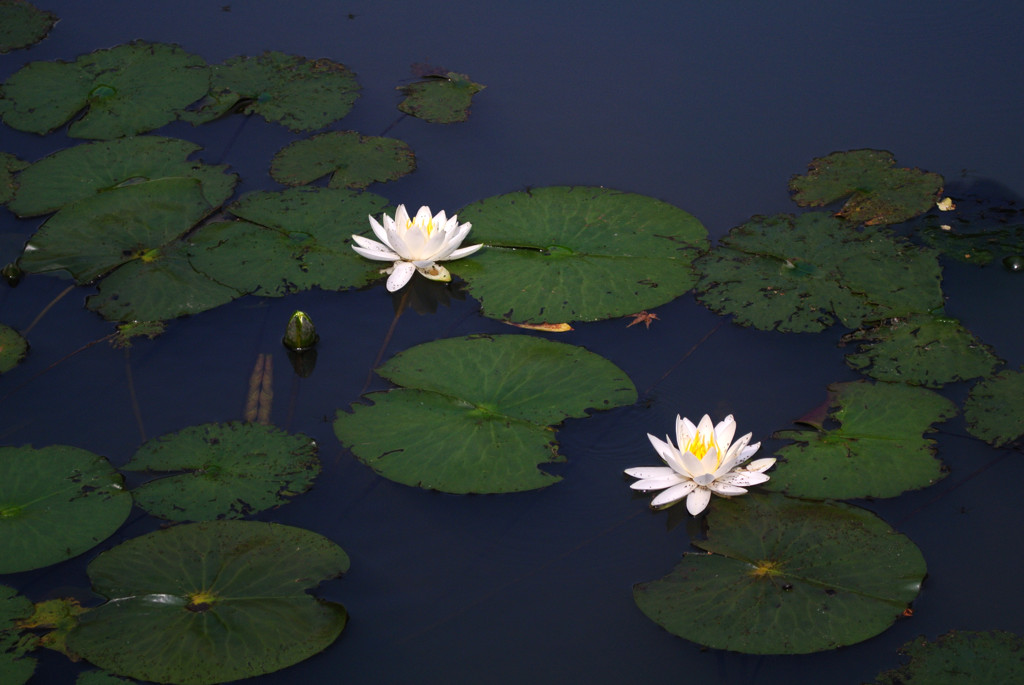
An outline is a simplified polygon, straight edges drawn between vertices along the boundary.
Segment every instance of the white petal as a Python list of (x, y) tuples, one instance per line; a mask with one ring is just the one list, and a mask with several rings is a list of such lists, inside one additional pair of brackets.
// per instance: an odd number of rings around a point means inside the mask
[(735, 471), (718, 478), (716, 482), (721, 483), (738, 486), (753, 486), (767, 481), (771, 478), (765, 474), (757, 472)]
[(368, 216), (373, 231), (377, 238), (385, 244), (388, 244), (389, 237), (388, 236), (388, 231), (372, 216)]
[(687, 508), (690, 514), (695, 516), (701, 513), (707, 506), (711, 497), (711, 491), (703, 486), (694, 490), (687, 498)]
[(713, 483), (708, 486), (709, 489), (719, 495), (727, 497), (744, 494), (748, 491), (744, 488), (719, 481)]
[(394, 292), (400, 289), (406, 285), (412, 277), (416, 270), (415, 266), (408, 262), (400, 261), (393, 264), (393, 270), (388, 279), (386, 287), (389, 292)]
[(710, 474), (710, 473), (703, 461), (698, 459), (689, 452), (680, 452), (680, 461), (687, 474), (695, 478), (701, 476)]
[(470, 255), (476, 252), (484, 246), (483, 244), (474, 245), (455, 250), (446, 257), (442, 258), (448, 260), (456, 260)]
[(685, 470), (679, 458), (679, 453), (670, 442), (663, 441), (648, 433), (648, 437), (658, 454), (667, 465), (678, 472), (684, 475), (689, 475)]
[(681, 477), (676, 474), (666, 479), (646, 479), (638, 481), (630, 485), (631, 489), (643, 491), (662, 490), (678, 485), (686, 481)]
[(722, 451), (726, 451), (731, 443), (733, 439), (737, 425), (732, 415), (729, 415), (715, 427), (714, 431), (716, 438), (716, 442)]
[[(384, 261), (394, 261), (400, 259), (398, 255), (376, 241), (365, 240), (368, 245), (353, 245), (352, 249), (363, 257), (373, 260)], [(354, 239), (359, 236), (353, 236)]]
[(762, 458), (752, 462), (743, 467), (743, 470), (751, 472), (762, 472), (772, 467), (776, 462), (776, 458)]
[(470, 230), (471, 224), (468, 223), (461, 226), (453, 232), (445, 233), (447, 240), (444, 249), (439, 252), (437, 257), (439, 260), (448, 259), (451, 254), (460, 246)]
[(654, 466), (650, 467), (635, 467), (624, 470), (625, 474), (635, 478), (648, 479), (652, 479), (665, 478), (676, 475), (675, 471), (668, 467), (663, 467)]
[(703, 442), (708, 443), (714, 432), (714, 425), (709, 415), (705, 414), (697, 426), (697, 431), (700, 435)]
[(399, 234), (401, 235), (406, 247), (406, 254), (402, 256), (411, 261), (427, 259), (432, 258), (432, 255), (427, 255), (424, 248), (428, 242), (428, 238), (425, 231), (422, 226), (415, 224), (404, 232), (399, 229)]
[(697, 428), (689, 419), (677, 415), (676, 422), (676, 433), (677, 443), (682, 447), (690, 444), (697, 433)]
[(688, 481), (675, 486), (664, 491), (652, 499), (650, 506), (653, 508), (660, 508), (669, 506), (690, 495), (694, 492), (697, 487), (692, 481)]
[(756, 443), (743, 449), (739, 454), (736, 461), (736, 465), (745, 463), (748, 459), (756, 453), (760, 447), (760, 443)]
[(405, 230), (410, 222), (410, 219), (404, 204), (400, 204), (396, 211), (394, 221), (397, 227), (403, 230)]

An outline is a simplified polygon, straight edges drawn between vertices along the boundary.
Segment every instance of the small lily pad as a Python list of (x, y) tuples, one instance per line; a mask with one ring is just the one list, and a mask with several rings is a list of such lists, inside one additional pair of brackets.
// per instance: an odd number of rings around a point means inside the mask
[(374, 182), (392, 181), (415, 170), (415, 155), (405, 142), (390, 138), (371, 136), (363, 136), (351, 131), (323, 133), (288, 145), (276, 154), (271, 165), (271, 176), (280, 184), (292, 186), (304, 185), (328, 174), (332, 174), (329, 184), (330, 188), (363, 188)]
[(458, 212), (459, 221), (474, 225), (464, 245), (483, 243), (488, 247), (464, 260), (445, 264), (468, 282), (470, 293), (481, 301), (485, 316), (522, 323), (562, 323), (619, 317), (659, 306), (687, 292), (697, 282), (691, 266), (696, 255), (707, 248), (706, 229), (693, 215), (654, 198), (602, 188), (582, 187), (549, 187), (497, 196), (469, 205)]
[(789, 332), (816, 332), (839, 322), (850, 328), (858, 328), (866, 321), (929, 312), (942, 307), (941, 271), (934, 251), (916, 247), (871, 227), (858, 230), (829, 215), (813, 212), (794, 217), (790, 215), (759, 217), (731, 230), (718, 247), (695, 262), (701, 278), (697, 288), (701, 302), (716, 312), (733, 315), (736, 323), (761, 329)]
[(964, 405), (964, 412), (968, 430), (972, 435), (997, 447), (1002, 447), (1015, 442), (1024, 436), (1024, 369), (1018, 371), (1006, 370), (991, 378), (984, 380), (973, 387)]
[(806, 175), (793, 177), (789, 185), (799, 206), (823, 206), (844, 198), (849, 198), (837, 215), (853, 223), (863, 223), (867, 225), (883, 225), (900, 223), (928, 211), (934, 206), (942, 191), (944, 181), (940, 175), (915, 169), (896, 168), (892, 152), (864, 149), (845, 152), (838, 152), (813, 160)]
[(290, 497), (308, 491), (320, 470), (316, 444), (306, 436), (289, 434), (269, 426), (244, 423), (211, 423), (187, 428), (149, 441), (142, 445), (123, 470), (177, 473), (150, 481), (131, 491), (137, 505), (151, 514), (174, 521), (200, 521), (224, 518), (239, 518), (286, 503)]
[(28, 447), (0, 447), (0, 573), (13, 573), (44, 567), (76, 556), (90, 549), (114, 533), (127, 517), (131, 506), (131, 498), (122, 486), (122, 479), (105, 458), (82, 449), (68, 446), (50, 446), (39, 449)]
[(924, 438), (923, 433), (932, 430), (931, 424), (943, 421), (955, 415), (957, 410), (952, 402), (930, 390), (898, 384), (858, 382), (830, 385), (831, 418), (838, 423), (838, 427), (813, 431), (781, 431), (775, 437), (796, 441), (776, 451), (780, 461), (773, 470), (771, 480), (761, 487), (767, 490), (782, 491), (794, 496), (821, 499), (834, 498), (893, 497), (907, 490), (925, 488), (946, 476), (942, 463), (934, 457), (934, 441)]
[(807, 502), (774, 495), (750, 494), (739, 498), (714, 500), (709, 514), (707, 539), (693, 542), (706, 553), (687, 553), (669, 576), (634, 587), (634, 600), (646, 615), (672, 633), (693, 642), (714, 648), (754, 654), (802, 654), (833, 649), (867, 640), (889, 628), (917, 595), (927, 567), (918, 547), (869, 511), (844, 504)]
[(544, 487), (561, 479), (539, 470), (538, 464), (560, 461), (553, 426), (570, 417), (585, 417), (587, 408), (608, 409), (636, 401), (636, 389), (626, 375), (609, 361), (578, 347), (521, 334), (441, 340), (416, 346), (395, 356), (377, 372), (403, 388), (366, 395), (374, 405), (353, 404), (351, 413), (339, 411), (334, 426), (337, 436), (358, 458), (386, 478), (403, 484), (455, 493), (488, 493), (513, 492)]
[(29, 347), (27, 340), (16, 330), (0, 323), (0, 374), (5, 373), (15, 367), (22, 362), (27, 354)]
[(212, 120), (238, 111), (246, 115), (257, 114), (269, 121), (282, 124), (294, 131), (307, 131), (321, 128), (347, 115), (359, 95), (359, 86), (354, 75), (344, 65), (325, 59), (313, 59), (276, 52), (267, 52), (257, 57), (236, 57), (212, 68), (212, 89), (195, 111), (187, 112), (182, 118), (197, 124)]
[(435, 123), (453, 123), (467, 120), (473, 96), (487, 86), (474, 82), (466, 75), (453, 72), (429, 75), (426, 80), (397, 88), (407, 97), (397, 106), (401, 111), (421, 119)]
[(70, 120), (68, 135), (76, 138), (109, 139), (146, 132), (173, 121), (184, 108), (204, 95), (209, 89), (210, 76), (204, 60), (173, 45), (136, 41), (129, 44), (90, 53), (73, 62), (32, 62), (13, 74), (3, 85), (3, 97), (8, 102), (3, 114), (4, 122), (15, 129), (41, 134), (49, 133)]
[(0, 204), (8, 203), (14, 196), (17, 185), (14, 179), (14, 174), (27, 167), (29, 163), (21, 160), (11, 154), (4, 152), (0, 152)]
[(0, 681), (6, 685), (21, 685), (30, 679), (35, 669), (36, 660), (23, 656), (31, 649), (22, 638), (18, 622), (32, 615), (34, 606), (28, 599), (20, 595), (11, 587), (0, 585)]
[(943, 316), (916, 315), (905, 319), (893, 319), (880, 322), (874, 327), (858, 330), (844, 337), (845, 343), (860, 343), (858, 352), (848, 354), (845, 359), (851, 367), (875, 379), (890, 382), (901, 382), (930, 387), (938, 387), (951, 382), (989, 375), (1001, 363), (988, 346), (982, 343), (957, 321)]
[(921, 637), (905, 644), (899, 651), (910, 659), (909, 663), (899, 668), (881, 673), (876, 678), (875, 685), (962, 685), (966, 683), (1007, 684), (1024, 682), (1024, 640), (1018, 635), (1003, 631), (952, 631), (931, 642)]
[(921, 228), (918, 233), (924, 243), (940, 251), (945, 255), (958, 261), (983, 266), (991, 263), (996, 256), (1008, 255), (1024, 253), (1024, 224), (989, 226), (981, 230), (962, 230), (959, 224), (955, 227), (950, 227), (948, 231), (940, 225), (927, 225)]
[(78, 200), (118, 188), (143, 182), (178, 177), (197, 178), (201, 183), (204, 196), (210, 206), (219, 207), (231, 194), (238, 180), (237, 175), (225, 173), (227, 165), (209, 166), (187, 158), (202, 148), (188, 141), (157, 136), (140, 136), (80, 145), (59, 151), (33, 164), (19, 174), (17, 195), (8, 208), (22, 218), (53, 212)]
[(57, 15), (51, 12), (40, 10), (25, 0), (0, 0), (0, 54), (4, 54), (16, 49), (27, 47), (41, 41), (49, 32), (58, 19)]
[(82, 615), (80, 622), (68, 637), (68, 647), (92, 663), (117, 674), (139, 679), (193, 685), (225, 682), (279, 670), (310, 657), (330, 645), (344, 629), (348, 615), (341, 605), (316, 599), (306, 591), (348, 570), (350, 558), (335, 543), (313, 532), (284, 525), (242, 521), (215, 521), (177, 526), (132, 539), (98, 556), (87, 568), (94, 590), (108, 599), (106, 603)]

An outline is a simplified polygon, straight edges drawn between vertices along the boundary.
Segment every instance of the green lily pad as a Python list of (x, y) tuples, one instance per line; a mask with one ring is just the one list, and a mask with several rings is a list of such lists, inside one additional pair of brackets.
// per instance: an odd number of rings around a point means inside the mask
[(806, 175), (792, 177), (789, 186), (799, 206), (823, 206), (844, 198), (849, 198), (837, 215), (851, 222), (869, 225), (900, 223), (928, 211), (934, 206), (942, 191), (944, 181), (940, 175), (915, 169), (895, 168), (895, 159), (889, 151), (864, 149), (835, 153), (813, 160)]
[(947, 256), (961, 262), (984, 266), (992, 262), (996, 256), (1019, 254), (1024, 253), (1024, 224), (989, 226), (981, 230), (963, 230), (959, 224), (954, 228), (944, 229), (942, 224), (934, 225), (928, 224), (917, 231), (924, 243), (938, 250)]
[(109, 139), (146, 132), (173, 121), (184, 108), (204, 95), (209, 90), (210, 76), (204, 60), (173, 45), (136, 42), (90, 53), (73, 62), (32, 62), (12, 75), (3, 86), (3, 94), (7, 104), (3, 114), (4, 123), (16, 129), (45, 135), (70, 120), (68, 135), (76, 138)]
[(311, 59), (271, 51), (256, 57), (236, 57), (212, 68), (212, 89), (196, 110), (187, 112), (182, 118), (197, 124), (219, 118), (233, 112), (240, 112), (246, 115), (257, 114), (269, 121), (282, 124), (294, 131), (308, 131), (324, 127), (348, 114), (359, 94), (359, 86), (354, 74), (343, 65), (326, 59)]
[(16, 330), (0, 323), (0, 374), (5, 373), (15, 367), (22, 362), (27, 354), (29, 347), (27, 340)]
[(967, 683), (1024, 683), (1024, 639), (1015, 634), (1003, 631), (952, 631), (930, 643), (923, 636), (904, 645), (899, 651), (910, 658), (910, 662), (902, 667), (881, 673), (876, 678), (875, 685), (963, 685)]
[(94, 670), (85, 672), (79, 674), (75, 681), (75, 685), (123, 685), (127, 683), (134, 683), (137, 681), (121, 678), (102, 670)]
[(16, 49), (27, 47), (41, 41), (49, 32), (58, 19), (57, 15), (48, 11), (42, 11), (24, 0), (0, 0), (0, 54), (4, 54)]
[(731, 230), (718, 247), (695, 262), (701, 277), (697, 288), (701, 302), (720, 314), (732, 314), (736, 323), (765, 330), (792, 332), (811, 332), (823, 330), (838, 321), (850, 328), (859, 328), (864, 322), (928, 312), (942, 307), (941, 272), (934, 251), (918, 248), (871, 227), (859, 231), (828, 215), (811, 212), (794, 217), (790, 215), (762, 216)]
[(364, 188), (373, 182), (394, 180), (415, 170), (415, 156), (407, 144), (392, 138), (369, 136), (363, 136), (351, 131), (323, 133), (304, 140), (297, 141), (280, 150), (273, 159), (270, 173), (275, 180), (283, 185), (296, 186), (306, 184), (328, 174), (332, 174), (328, 185), (333, 188)]
[(753, 493), (733, 499), (714, 499), (708, 519), (708, 539), (693, 542), (706, 553), (687, 553), (669, 576), (634, 587), (634, 600), (647, 616), (675, 635), (709, 647), (753, 654), (801, 654), (821, 651), (861, 642), (886, 630), (917, 596), (927, 568), (918, 547), (869, 511), (844, 504), (807, 502), (778, 496)]
[(17, 622), (32, 615), (34, 606), (28, 599), (20, 595), (11, 587), (0, 585), (0, 681), (6, 685), (21, 685), (29, 680), (34, 672), (36, 660), (23, 656), (33, 647), (23, 639), (21, 632)]
[(59, 151), (37, 162), (19, 174), (17, 195), (8, 208), (22, 218), (53, 212), (73, 202), (118, 188), (143, 182), (176, 177), (196, 178), (201, 182), (203, 195), (210, 206), (217, 207), (224, 203), (231, 194), (238, 180), (238, 175), (225, 173), (227, 165), (209, 166), (187, 158), (202, 148), (188, 141), (157, 136), (141, 136), (80, 145)]
[(781, 431), (775, 437), (796, 441), (775, 452), (780, 461), (773, 470), (771, 480), (761, 487), (799, 497), (841, 499), (871, 497), (893, 497), (907, 490), (925, 488), (946, 476), (941, 462), (934, 457), (934, 441), (924, 438), (923, 433), (932, 430), (931, 425), (956, 415), (955, 404), (930, 390), (904, 385), (859, 381), (830, 385), (831, 418), (839, 424), (836, 428), (811, 431)]
[(82, 615), (80, 622), (67, 638), (69, 648), (92, 663), (117, 674), (144, 680), (190, 684), (218, 683), (275, 671), (303, 660), (323, 650), (334, 641), (346, 625), (347, 613), (342, 605), (318, 600), (306, 592), (323, 581), (340, 575), (350, 567), (347, 554), (333, 542), (313, 532), (283, 525), (242, 521), (217, 521), (176, 526), (132, 539), (98, 556), (87, 568), (94, 590), (109, 601)]
[(320, 470), (316, 443), (304, 435), (292, 435), (270, 426), (246, 423), (210, 423), (189, 428), (145, 442), (123, 469), (127, 471), (174, 472), (178, 474), (152, 480), (131, 491), (137, 505), (156, 516), (175, 521), (199, 521), (226, 518), (239, 518), (286, 503), (290, 497), (308, 491)]
[(857, 330), (843, 338), (846, 343), (859, 343), (859, 351), (846, 356), (847, 363), (856, 370), (878, 380), (893, 382), (902, 382), (929, 387), (939, 387), (947, 383), (988, 375), (1003, 362), (992, 353), (990, 347), (982, 343), (956, 320), (939, 316), (915, 315), (905, 319), (886, 320), (871, 328)]
[(28, 447), (0, 447), (0, 573), (13, 573), (44, 567), (76, 556), (90, 549), (114, 533), (128, 516), (132, 499), (122, 486), (122, 478), (103, 457), (78, 448), (67, 446), (50, 446), (39, 449)]
[(28, 166), (29, 164), (6, 152), (0, 152), (0, 204), (8, 203), (14, 196), (17, 185), (14, 179), (14, 174)]
[(445, 264), (465, 279), (473, 296), (480, 300), (486, 317), (529, 323), (588, 321), (618, 317), (661, 305), (687, 292), (696, 281), (691, 264), (696, 255), (707, 247), (706, 228), (689, 213), (650, 197), (593, 187), (549, 187), (497, 196), (469, 205), (458, 212), (459, 220), (474, 226), (463, 246), (484, 242), (488, 247), (465, 260)]
[(494, 493), (542, 488), (561, 479), (540, 470), (537, 465), (564, 460), (558, 453), (553, 426), (570, 417), (585, 417), (587, 408), (608, 409), (636, 401), (636, 390), (629, 378), (611, 362), (581, 348), (522, 334), (438, 340), (403, 351), (377, 370), (380, 375), (403, 388), (366, 395), (374, 405), (353, 404), (351, 413), (339, 411), (334, 426), (337, 437), (363, 462), (388, 479), (408, 485), (454, 493)]
[(192, 236), (192, 265), (224, 285), (263, 296), (278, 296), (315, 287), (327, 290), (341, 290), (364, 285), (376, 278), (383, 263), (366, 261), (352, 250), (351, 234), (369, 231), (368, 215), (380, 213), (388, 204), (387, 200), (373, 193), (324, 188), (297, 188), (279, 192), (257, 192), (248, 194), (226, 209), (246, 221), (216, 223), (205, 226)]
[(1001, 447), (1015, 442), (1024, 436), (1024, 370), (1019, 371), (1005, 370), (992, 378), (984, 380), (973, 387), (964, 405), (964, 415), (967, 422), (967, 429), (972, 435), (997, 447)]
[(399, 87), (405, 98), (398, 106), (401, 111), (421, 119), (435, 123), (453, 123), (467, 120), (473, 96), (487, 86), (474, 82), (466, 75), (453, 72), (442, 74), (429, 75), (426, 80)]

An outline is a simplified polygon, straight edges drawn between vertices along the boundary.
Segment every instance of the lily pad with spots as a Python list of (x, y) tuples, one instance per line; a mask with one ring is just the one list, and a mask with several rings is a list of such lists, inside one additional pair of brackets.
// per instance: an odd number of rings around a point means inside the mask
[(49, 32), (58, 19), (57, 15), (52, 12), (40, 10), (25, 0), (0, 0), (0, 54), (4, 54), (16, 49), (28, 47), (42, 40)]
[(565, 460), (558, 452), (554, 427), (568, 417), (586, 417), (588, 409), (609, 409), (636, 401), (636, 388), (622, 371), (606, 359), (578, 347), (524, 335), (498, 335), (441, 340), (416, 346), (399, 354), (377, 370), (379, 374), (402, 387), (394, 390), (367, 394), (373, 405), (354, 404), (350, 413), (339, 411), (333, 427), (340, 440), (363, 462), (388, 479), (408, 485), (454, 493), (492, 493), (520, 491), (545, 487), (561, 479), (539, 469), (538, 465)]
[(307, 491), (320, 471), (316, 443), (304, 435), (292, 435), (269, 426), (247, 423), (214, 423), (191, 427), (146, 442), (122, 469), (129, 471), (172, 474), (149, 481), (131, 491), (136, 504), (155, 516), (174, 521), (200, 521), (224, 518), (239, 518), (287, 503), (289, 498)]
[(806, 175), (792, 177), (789, 186), (798, 205), (820, 207), (848, 197), (843, 207), (836, 215), (856, 224), (883, 225), (900, 223), (926, 212), (934, 206), (942, 191), (944, 181), (940, 175), (915, 169), (896, 168), (892, 153), (879, 150), (864, 149), (835, 153), (813, 160)]
[(421, 119), (435, 123), (451, 123), (464, 121), (468, 118), (473, 96), (487, 86), (474, 82), (466, 75), (453, 72), (447, 72), (440, 74), (429, 74), (425, 80), (397, 88), (404, 94), (406, 98), (397, 106), (401, 111)]
[(918, 547), (871, 512), (845, 504), (808, 502), (779, 496), (753, 493), (734, 499), (714, 499), (709, 515), (707, 539), (692, 542), (705, 553), (687, 553), (667, 577), (634, 586), (634, 599), (644, 614), (673, 634), (708, 647), (752, 654), (802, 654), (834, 649), (864, 641), (888, 629), (917, 596), (927, 568)]
[(109, 49), (95, 51), (72, 62), (32, 62), (12, 75), (3, 85), (3, 118), (5, 123), (16, 129), (45, 135), (69, 121), (68, 135), (76, 138), (109, 139), (146, 132), (175, 120), (185, 107), (202, 97), (209, 90), (210, 76), (205, 60), (174, 45), (136, 41)]
[(21, 685), (29, 680), (35, 671), (36, 659), (25, 656), (31, 648), (31, 642), (22, 639), (22, 632), (18, 623), (33, 614), (33, 605), (28, 599), (18, 593), (11, 587), (0, 585), (0, 681), (6, 685)]
[(767, 490), (782, 491), (792, 496), (823, 499), (841, 499), (871, 497), (892, 497), (908, 490), (925, 488), (946, 476), (943, 465), (934, 455), (934, 441), (923, 437), (924, 433), (934, 430), (931, 426), (955, 415), (957, 410), (952, 402), (930, 390), (898, 384), (858, 381), (830, 385), (830, 418), (837, 423), (837, 427), (808, 431), (781, 431), (775, 437), (796, 441), (774, 452), (779, 460), (772, 472), (772, 479), (761, 487)]
[(363, 188), (375, 182), (392, 181), (415, 170), (415, 157), (411, 149), (402, 141), (390, 138), (373, 136), (363, 136), (351, 131), (325, 133), (292, 143), (278, 152), (273, 159), (270, 174), (280, 184), (292, 186), (304, 185), (331, 173), (329, 188)]
[(82, 449), (59, 445), (36, 449), (29, 447), (0, 447), (0, 573), (14, 573), (43, 567), (72, 558), (90, 549), (114, 533), (127, 517), (131, 506), (131, 498), (122, 485), (122, 479), (105, 458)]
[(951, 631), (930, 642), (922, 636), (906, 644), (898, 651), (911, 660), (902, 667), (880, 673), (875, 680), (875, 685), (962, 685), (966, 683), (1024, 683), (1024, 640), (1018, 635), (1003, 631)]
[(707, 231), (697, 219), (683, 210), (650, 197), (601, 188), (585, 187), (547, 187), (493, 197), (467, 206), (458, 212), (459, 221), (473, 223), (467, 244), (484, 243), (488, 247), (466, 259), (445, 264), (449, 269), (466, 280), (471, 294), (481, 301), (485, 316), (521, 323), (563, 323), (620, 317), (664, 304), (687, 292), (697, 282), (691, 265), (695, 257), (707, 247)]
[(1016, 371), (1005, 370), (993, 377), (983, 380), (973, 387), (964, 405), (964, 411), (968, 432), (996, 447), (1002, 447), (1018, 441), (1024, 436), (1024, 369)]
[(322, 651), (336, 639), (347, 623), (347, 613), (340, 604), (319, 600), (307, 592), (322, 582), (340, 575), (349, 569), (349, 558), (337, 544), (311, 531), (277, 524), (242, 521), (215, 521), (175, 526), (132, 539), (98, 556), (87, 568), (94, 590), (109, 601), (82, 615), (78, 626), (68, 635), (68, 647), (83, 658), (114, 673), (138, 679), (194, 685), (225, 682), (280, 670)]
[(4, 324), (0, 324), (0, 374), (6, 373), (22, 362), (27, 354), (29, 347), (27, 340), (16, 330)]
[(30, 165), (29, 164), (6, 152), (0, 152), (0, 204), (8, 203), (15, 195), (17, 185), (15, 181), (15, 174)]
[(714, 312), (732, 314), (736, 323), (765, 330), (789, 332), (816, 332), (839, 322), (850, 328), (858, 328), (865, 322), (929, 312), (942, 307), (941, 272), (935, 251), (919, 248), (874, 228), (856, 229), (827, 214), (812, 212), (797, 216), (787, 215), (759, 217), (731, 230), (718, 247), (697, 260), (699, 299)]

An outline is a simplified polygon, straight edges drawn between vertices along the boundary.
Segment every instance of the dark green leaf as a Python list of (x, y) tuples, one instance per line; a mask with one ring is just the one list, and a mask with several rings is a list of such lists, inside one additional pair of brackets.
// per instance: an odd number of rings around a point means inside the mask
[(34, 672), (36, 661), (23, 655), (30, 650), (30, 643), (22, 638), (22, 633), (18, 626), (18, 621), (30, 617), (33, 612), (33, 605), (28, 599), (18, 594), (13, 588), (0, 585), (0, 683), (7, 685), (21, 685), (29, 680)]
[(473, 95), (487, 87), (474, 82), (466, 75), (448, 71), (448, 74), (431, 76), (426, 80), (397, 88), (407, 97), (397, 106), (401, 111), (416, 117), (435, 123), (449, 123), (465, 121), (468, 117)]
[(1024, 371), (1005, 370), (994, 377), (983, 381), (973, 387), (964, 405), (964, 414), (971, 434), (997, 447), (1001, 447), (1019, 440), (1024, 434)]
[(58, 18), (54, 13), (40, 10), (24, 0), (0, 0), (0, 54), (4, 54), (12, 50), (27, 47), (40, 41), (47, 35)]
[(880, 673), (875, 680), (876, 685), (926, 685), (1007, 684), (1024, 682), (1024, 639), (1015, 634), (1002, 631), (977, 632), (973, 631), (952, 631), (931, 642), (925, 640), (923, 636), (907, 643), (900, 649), (900, 653), (909, 657), (911, 661), (900, 668)]
[(383, 137), (363, 136), (351, 131), (323, 133), (304, 140), (297, 141), (280, 150), (272, 161), (271, 176), (281, 184), (292, 186), (304, 185), (328, 174), (332, 174), (329, 184), (331, 188), (363, 188), (374, 182), (394, 180), (415, 170), (415, 158), (410, 148), (402, 141)]
[(27, 341), (17, 330), (0, 323), (0, 374), (5, 373), (13, 368), (22, 362), (27, 354), (29, 346)]
[(8, 203), (14, 196), (17, 185), (14, 179), (14, 174), (28, 166), (29, 164), (8, 153), (4, 152), (0, 152), (0, 204)]

